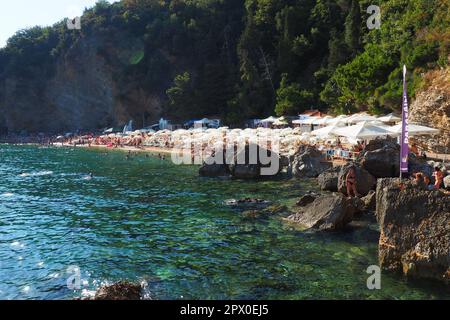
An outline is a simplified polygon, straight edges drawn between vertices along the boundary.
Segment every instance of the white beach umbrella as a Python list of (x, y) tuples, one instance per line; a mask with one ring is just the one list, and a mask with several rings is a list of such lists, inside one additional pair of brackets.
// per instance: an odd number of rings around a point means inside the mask
[(370, 122), (362, 122), (355, 125), (348, 127), (337, 128), (334, 132), (335, 135), (346, 137), (352, 139), (370, 139), (382, 136), (386, 136), (391, 134), (391, 132), (387, 130), (369, 123)]
[(402, 120), (401, 117), (397, 116), (392, 113), (391, 114), (377, 118), (377, 120), (383, 122), (383, 123), (387, 123), (398, 122)]
[(358, 114), (356, 115), (348, 121), (346, 122), (351, 123), (358, 123), (368, 121), (373, 121), (377, 120), (377, 118), (373, 116), (366, 114)]
[[(437, 129), (433, 128), (410, 123), (409, 125), (408, 123), (408, 131), (410, 136), (419, 135), (429, 135), (438, 134), (440, 131)], [(397, 134), (397, 135), (402, 133), (402, 123), (400, 123), (388, 129), (391, 133)]]
[(278, 119), (272, 116), (271, 117), (261, 120), (261, 123), (273, 123), (278, 120)]
[(344, 126), (340, 121), (340, 123), (328, 126), (311, 132), (311, 135), (322, 137), (328, 137), (334, 134), (337, 129), (344, 127)]

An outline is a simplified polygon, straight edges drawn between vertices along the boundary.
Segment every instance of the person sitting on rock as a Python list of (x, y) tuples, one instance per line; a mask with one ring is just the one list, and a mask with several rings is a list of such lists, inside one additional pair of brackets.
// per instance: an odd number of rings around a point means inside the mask
[(354, 167), (351, 167), (348, 172), (346, 176), (346, 180), (347, 194), (348, 197), (352, 197), (352, 193), (354, 197), (358, 197), (360, 196), (358, 192), (357, 193), (356, 178), (356, 171)]
[(434, 189), (434, 185), (431, 184), (431, 179), (426, 175), (424, 175), (424, 181), (426, 188), (426, 189), (430, 191)]
[(435, 167), (435, 172), (434, 170), (433, 176), (435, 179), (435, 183), (434, 188), (438, 191), (443, 183), (444, 175), (440, 168), (439, 167)]

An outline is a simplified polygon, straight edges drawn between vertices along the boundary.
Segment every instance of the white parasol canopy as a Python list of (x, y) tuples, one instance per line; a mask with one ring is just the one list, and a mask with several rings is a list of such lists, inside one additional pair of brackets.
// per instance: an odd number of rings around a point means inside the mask
[(312, 131), (311, 134), (315, 136), (324, 137), (328, 137), (335, 134), (335, 131), (340, 128), (344, 127), (345, 126), (341, 123), (336, 124), (332, 125), (316, 130)]
[(397, 116), (392, 113), (378, 118), (377, 119), (377, 120), (382, 122), (387, 123), (398, 122), (402, 120), (401, 118)]
[(272, 116), (271, 117), (261, 120), (261, 123), (273, 123), (277, 121), (278, 119)]
[[(408, 131), (410, 136), (417, 135), (427, 135), (438, 134), (440, 131), (437, 129), (429, 127), (413, 124), (408, 124)], [(402, 123), (400, 123), (388, 129), (391, 133), (397, 134), (401, 134), (402, 130)]]
[(378, 126), (372, 124), (368, 122), (361, 122), (353, 126), (340, 128), (339, 128), (334, 131), (334, 134), (345, 137), (353, 139), (370, 139), (382, 136), (392, 135), (392, 132), (391, 132)]

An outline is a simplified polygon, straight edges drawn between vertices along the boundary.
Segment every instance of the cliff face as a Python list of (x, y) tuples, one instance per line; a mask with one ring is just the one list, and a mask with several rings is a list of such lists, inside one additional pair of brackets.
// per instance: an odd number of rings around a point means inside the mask
[(57, 132), (96, 129), (112, 125), (121, 125), (132, 119), (139, 124), (150, 124), (159, 119), (161, 111), (161, 93), (142, 89), (137, 81), (132, 82), (125, 80), (123, 74), (134, 64), (133, 57), (144, 52), (144, 45), (141, 39), (131, 37), (127, 34), (116, 33), (103, 35), (95, 34), (81, 38), (63, 55), (59, 57), (55, 64), (55, 68), (51, 77), (39, 76), (45, 70), (35, 70), (35, 76), (23, 78), (7, 78), (0, 87), (0, 127), (6, 128), (11, 132)]
[(450, 81), (450, 68), (447, 67), (446, 69), (428, 72), (425, 76), (425, 79), (430, 79), (425, 88), (417, 94), (415, 101), (411, 104), (410, 113), (410, 121), (436, 128), (441, 130), (440, 134), (432, 136), (415, 137), (411, 140), (415, 142), (423, 149), (439, 153), (450, 153), (450, 89), (449, 85)]

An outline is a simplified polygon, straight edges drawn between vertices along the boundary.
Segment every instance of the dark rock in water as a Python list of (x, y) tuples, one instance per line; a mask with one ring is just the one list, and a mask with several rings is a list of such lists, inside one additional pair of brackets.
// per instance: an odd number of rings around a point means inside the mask
[(352, 163), (348, 163), (340, 168), (339, 176), (338, 181), (338, 191), (346, 195), (347, 194), (346, 177), (351, 167), (355, 167), (356, 177), (356, 185), (358, 193), (362, 196), (366, 196), (370, 191), (375, 189), (376, 185), (376, 179), (367, 171), (359, 166)]
[(253, 165), (241, 165), (237, 164), (239, 165), (232, 165), (230, 169), (231, 169), (231, 175), (236, 179), (256, 179), (260, 177), (261, 173), (261, 166), (257, 164)]
[(340, 167), (335, 167), (329, 169), (322, 173), (318, 176), (318, 183), (320, 187), (321, 190), (326, 191), (336, 192), (338, 191), (338, 187), (339, 173), (341, 169)]
[(380, 179), (377, 184), (376, 207), (376, 212), (381, 231), (379, 246), (379, 258), (381, 267), (386, 270), (401, 272), (412, 278), (435, 279), (450, 285), (450, 196), (440, 191), (429, 191), (418, 188), (409, 181), (400, 181), (400, 179)]
[(317, 197), (316, 195), (311, 194), (307, 194), (303, 196), (297, 201), (296, 206), (303, 207), (313, 202), (314, 202)]
[(229, 206), (235, 207), (241, 209), (247, 209), (245, 210), (253, 209), (257, 210), (258, 209), (262, 209), (266, 208), (270, 205), (273, 204), (269, 201), (268, 201), (260, 199), (248, 198), (244, 198), (246, 199), (238, 199), (240, 200), (233, 199), (225, 201), (225, 204)]
[(142, 300), (142, 293), (143, 289), (141, 285), (127, 282), (118, 282), (118, 283), (101, 287), (97, 292), (93, 300), (107, 300), (111, 301), (118, 300)]
[(315, 178), (328, 169), (332, 168), (332, 163), (327, 161), (324, 156), (320, 151), (313, 147), (308, 146), (295, 155), (293, 162), (293, 175), (298, 178)]
[(376, 207), (376, 192), (372, 190), (370, 191), (369, 191), (368, 195), (364, 197), (361, 199), (364, 203), (364, 207), (365, 211), (375, 211)]
[(354, 215), (357, 211), (351, 200), (347, 199), (343, 194), (334, 193), (333, 194), (325, 195), (319, 197), (312, 203), (303, 208), (301, 208), (299, 212), (287, 218), (286, 220), (298, 223), (308, 228), (314, 228), (320, 230), (338, 230), (344, 228), (348, 223), (352, 221)]
[(203, 177), (217, 177), (228, 176), (230, 175), (230, 171), (228, 165), (224, 164), (204, 164), (199, 170), (199, 175)]

